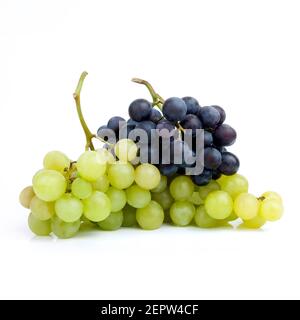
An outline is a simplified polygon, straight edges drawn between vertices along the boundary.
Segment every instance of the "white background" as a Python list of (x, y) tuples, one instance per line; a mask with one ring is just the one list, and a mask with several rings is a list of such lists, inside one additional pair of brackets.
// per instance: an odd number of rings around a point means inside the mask
[[(0, 274), (0, 298), (81, 298), (85, 299), (136, 298), (193, 298), (197, 299), (224, 298), (300, 298), (300, 271), (299, 155), (300, 61), (299, 32), (300, 28), (299, 1), (256, 1), (144, 0), (78, 1), (74, 0), (28, 1), (0, 0), (0, 127), (1, 147)], [(277, 190), (285, 200), (285, 216), (281, 221), (267, 225), (262, 231), (208, 230), (167, 227), (151, 232), (137, 230), (85, 233), (71, 240), (40, 239), (33, 236), (26, 226), (27, 211), (18, 204), (18, 192), (31, 182), (32, 175), (40, 168), (44, 154), (53, 149), (62, 150), (75, 160), (84, 149), (84, 139), (75, 111), (72, 96), (78, 78), (82, 70), (90, 71), (82, 93), (83, 108), (88, 123), (94, 131), (114, 115), (126, 116), (128, 104), (137, 97), (149, 97), (144, 88), (129, 81), (133, 76), (148, 79), (164, 97), (191, 95), (197, 97), (201, 104), (219, 104), (227, 110), (227, 122), (237, 129), (238, 141), (231, 149), (241, 160), (240, 172), (250, 179), (250, 191), (258, 195), (267, 190)]]

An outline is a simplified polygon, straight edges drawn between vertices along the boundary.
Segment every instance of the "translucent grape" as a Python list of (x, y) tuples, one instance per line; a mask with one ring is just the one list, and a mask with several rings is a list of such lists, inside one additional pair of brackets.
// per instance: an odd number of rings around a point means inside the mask
[(118, 189), (125, 189), (129, 187), (134, 181), (134, 169), (131, 163), (125, 163), (119, 161), (109, 166), (108, 171), (108, 178), (111, 185)]
[(32, 181), (33, 189), (36, 195), (42, 200), (51, 202), (56, 200), (60, 198), (66, 191), (67, 183), (65, 178), (62, 174), (58, 172), (53, 170), (44, 169), (37, 172), (34, 176)]
[(112, 212), (107, 218), (102, 221), (98, 222), (98, 226), (102, 229), (107, 231), (111, 231), (119, 229), (122, 225), (123, 219), (123, 213), (122, 211), (118, 211), (116, 212)]
[(151, 189), (151, 192), (157, 193), (158, 192), (163, 192), (167, 187), (167, 177), (165, 176), (161, 176), (160, 182), (159, 183), (157, 187), (153, 189)]
[(127, 189), (126, 192), (127, 200), (128, 204), (135, 208), (142, 208), (146, 206), (150, 203), (151, 199), (151, 194), (149, 190), (142, 189), (142, 188), (137, 185), (133, 185)]
[(71, 186), (71, 190), (73, 195), (78, 198), (81, 199), (85, 199), (89, 197), (92, 194), (93, 188), (91, 183), (81, 178), (76, 178), (73, 182)]
[(163, 209), (157, 202), (153, 201), (151, 201), (146, 207), (137, 209), (136, 213), (136, 217), (137, 221), (141, 228), (148, 230), (153, 230), (159, 228), (162, 224), (164, 220), (164, 213)]
[(106, 164), (111, 164), (115, 162), (116, 161), (115, 158), (112, 153), (108, 150), (104, 148), (100, 148), (102, 149), (98, 149), (97, 151), (100, 155), (104, 162), (108, 163)]
[(30, 208), (30, 203), (32, 199), (35, 195), (34, 191), (33, 190), (32, 186), (27, 186), (29, 187), (25, 187), (21, 192), (19, 196), (19, 201), (22, 206), (28, 209)]
[(188, 200), (192, 195), (194, 191), (194, 185), (192, 181), (189, 177), (185, 176), (178, 176), (171, 182), (170, 187), (170, 192), (172, 196), (175, 200)]
[(81, 216), (83, 212), (83, 205), (81, 201), (77, 198), (70, 194), (65, 194), (59, 199), (55, 202), (55, 210), (56, 214), (59, 218), (65, 222), (74, 222), (78, 220)]
[(157, 202), (161, 205), (164, 210), (166, 210), (170, 208), (174, 201), (173, 197), (172, 197), (168, 188), (163, 191), (164, 192), (158, 193), (152, 193), (152, 200), (153, 200)]
[(200, 196), (199, 192), (198, 191), (194, 191), (192, 195), (188, 200), (190, 202), (195, 205), (200, 205), (204, 204), (204, 202)]
[(196, 210), (194, 218), (195, 223), (198, 227), (205, 228), (211, 228), (216, 227), (220, 224), (219, 223), (220, 220), (213, 219), (212, 217), (208, 215), (203, 204), (196, 209)]
[(231, 176), (223, 176), (217, 181), (220, 185), (222, 190), (225, 191), (230, 194), (233, 199), (235, 199), (239, 194), (248, 192), (248, 183), (247, 179), (243, 176), (239, 174), (235, 174)]
[(52, 219), (51, 223), (51, 227), (54, 234), (59, 238), (65, 239), (73, 237), (79, 230), (80, 229), (81, 221), (79, 220), (69, 223), (71, 222), (65, 222), (60, 219), (56, 216), (55, 215)]
[(121, 210), (126, 204), (127, 198), (126, 200), (126, 195), (125, 191), (121, 190), (118, 189), (110, 186), (106, 194), (109, 198), (111, 203), (111, 212), (117, 212)]
[(54, 208), (54, 203), (52, 202), (47, 202), (42, 200), (35, 196), (34, 196), (31, 201), (30, 205), (30, 209), (32, 213), (37, 219), (45, 221), (46, 220), (50, 219), (54, 214), (55, 213)]
[(85, 151), (79, 158), (76, 165), (77, 167), (78, 172), (81, 177), (88, 181), (95, 181), (100, 177), (105, 174), (106, 168), (106, 161), (104, 157), (98, 152), (94, 151)]
[(62, 173), (66, 172), (69, 169), (70, 165), (70, 159), (63, 153), (59, 151), (51, 151), (46, 154), (44, 158), (43, 163), (45, 169), (49, 169), (58, 171)]
[(268, 221), (274, 221), (278, 220), (282, 217), (283, 213), (283, 206), (281, 202), (276, 199), (274, 199), (270, 198), (272, 199), (265, 199), (265, 200), (261, 202), (259, 213), (259, 216), (263, 218)]
[(127, 162), (127, 161), (131, 161), (136, 158), (138, 149), (137, 146), (132, 140), (128, 139), (120, 139), (116, 144), (114, 148), (114, 151), (119, 160)]
[(266, 220), (258, 215), (257, 216), (249, 220), (245, 220), (242, 225), (243, 226), (247, 228), (254, 229), (258, 229), (262, 227), (266, 222)]
[(266, 198), (267, 199), (273, 199), (279, 201), (281, 203), (282, 203), (282, 199), (280, 195), (278, 193), (270, 191), (266, 191), (268, 192), (264, 192), (262, 195), (262, 197)]
[(215, 180), (211, 180), (206, 186), (203, 186), (199, 187), (199, 194), (201, 198), (201, 199), (205, 200), (205, 199), (209, 193), (216, 190), (220, 190), (220, 186)]
[(110, 185), (109, 180), (107, 175), (104, 175), (100, 177), (94, 182), (92, 182), (92, 185), (95, 190), (100, 191), (106, 193)]
[(35, 234), (39, 236), (48, 236), (51, 232), (51, 220), (45, 220), (43, 221), (36, 218), (31, 212), (28, 218), (28, 225), (31, 231)]
[(94, 191), (90, 197), (86, 199), (83, 200), (84, 209), (84, 213), (85, 217), (89, 219), (90, 221), (97, 222), (104, 220), (111, 212), (111, 202), (108, 196), (105, 194), (99, 191)]
[(242, 193), (238, 195), (234, 201), (234, 211), (238, 217), (242, 218), (244, 220), (249, 220), (254, 218), (258, 215), (259, 207), (259, 202), (255, 196), (251, 194), (247, 193)]
[(175, 202), (174, 202), (170, 209), (170, 216), (173, 223), (179, 226), (185, 226), (189, 224), (192, 220), (195, 214), (195, 207), (190, 202), (186, 201), (177, 201)]
[(231, 215), (233, 208), (233, 203), (232, 199), (228, 193), (224, 191), (213, 191), (206, 197), (205, 204), (205, 209), (208, 215), (209, 214), (212, 218), (217, 219), (225, 219)]
[(136, 216), (136, 209), (131, 206), (127, 204), (123, 209), (123, 221), (122, 226), (125, 227), (132, 227), (136, 225), (137, 225)]
[(142, 188), (148, 190), (154, 189), (155, 188), (159, 185), (161, 177), (159, 170), (154, 165), (146, 163), (143, 163), (136, 168), (135, 173), (135, 182)]

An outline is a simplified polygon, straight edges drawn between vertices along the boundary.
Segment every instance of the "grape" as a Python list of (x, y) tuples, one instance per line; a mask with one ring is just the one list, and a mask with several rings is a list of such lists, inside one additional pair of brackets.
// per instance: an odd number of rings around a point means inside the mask
[(198, 191), (201, 198), (201, 199), (205, 200), (208, 194), (213, 191), (220, 190), (220, 186), (217, 182), (212, 180), (205, 186), (203, 186), (199, 187)]
[(55, 210), (56, 214), (62, 221), (67, 222), (74, 222), (78, 220), (81, 216), (83, 212), (83, 205), (81, 201), (75, 197), (70, 194), (65, 194), (59, 199), (55, 202)]
[(79, 158), (77, 162), (77, 169), (80, 176), (86, 180), (91, 182), (95, 181), (101, 176), (105, 174), (106, 168), (106, 162), (102, 155), (95, 151), (85, 151)]
[(215, 107), (209, 106), (205, 106), (200, 109), (197, 115), (198, 115), (203, 125), (203, 128), (206, 129), (215, 129), (219, 122), (221, 117), (219, 111), (214, 108)]
[(130, 161), (131, 161), (136, 158), (138, 149), (136, 145), (132, 140), (128, 139), (122, 139), (118, 141), (114, 148), (114, 151), (116, 155), (120, 160), (125, 162)]
[(161, 177), (159, 170), (158, 170), (154, 165), (145, 163), (138, 166), (135, 171), (135, 182), (142, 188), (148, 190), (154, 189), (155, 188), (159, 185)]
[(132, 227), (136, 225), (137, 225), (136, 216), (136, 209), (127, 204), (123, 209), (123, 221), (122, 226), (125, 227)]
[(226, 118), (226, 114), (224, 110), (224, 109), (217, 105), (213, 105), (212, 107), (213, 107), (218, 111), (220, 115), (220, 119), (218, 123), (218, 125), (220, 125), (224, 122)]
[(205, 200), (205, 209), (209, 216), (210, 216), (215, 219), (225, 219), (229, 217), (232, 212), (233, 208), (233, 202), (229, 194), (223, 191), (221, 191), (217, 190), (210, 193), (208, 195)]
[(215, 131), (213, 135), (214, 135), (214, 144), (217, 146), (228, 146), (232, 145), (235, 141), (237, 136), (236, 132), (233, 128), (226, 124), (221, 124)]
[(107, 124), (107, 127), (112, 130), (117, 134), (119, 133), (119, 130), (122, 125), (125, 121), (125, 119), (121, 117), (117, 116), (110, 118)]
[(63, 173), (67, 171), (69, 169), (70, 165), (70, 159), (63, 153), (59, 151), (52, 151), (48, 153), (47, 153), (44, 158), (43, 163), (45, 169), (55, 170), (60, 172)]
[[(137, 124), (136, 129), (143, 130), (147, 135), (149, 140), (151, 138), (151, 134), (152, 130), (155, 130), (156, 126), (157, 125), (153, 122), (149, 120), (144, 120), (146, 121), (142, 121)], [(148, 143), (148, 141), (142, 141), (140, 142), (147, 143)]]
[(106, 125), (103, 125), (99, 127), (97, 131), (97, 136), (103, 140), (106, 141), (110, 141), (110, 142), (114, 139), (115, 141), (115, 132), (107, 127)]
[(51, 220), (40, 220), (31, 213), (30, 214), (28, 218), (28, 225), (31, 231), (35, 234), (39, 236), (48, 236), (51, 232)]
[(172, 176), (176, 173), (178, 169), (177, 165), (171, 164), (161, 164), (157, 166), (159, 167), (158, 168), (161, 174), (168, 177), (171, 176)]
[(276, 199), (271, 199), (273, 198), (269, 199), (262, 200), (259, 211), (259, 216), (268, 221), (274, 221), (278, 220), (282, 217), (283, 213), (283, 206), (281, 202)]
[(88, 198), (83, 200), (84, 209), (84, 213), (85, 217), (89, 219), (90, 221), (97, 222), (104, 220), (111, 212), (111, 202), (108, 196), (105, 194), (99, 191), (94, 191), (90, 197)]
[(245, 220), (242, 225), (244, 227), (252, 229), (257, 229), (262, 227), (266, 222), (266, 220), (258, 215), (258, 216), (255, 217), (249, 220)]
[(28, 209), (30, 208), (30, 203), (32, 199), (35, 195), (34, 191), (33, 190), (32, 186), (27, 186), (29, 187), (24, 188), (21, 192), (19, 196), (19, 201), (22, 206)]
[(239, 160), (235, 155), (229, 152), (223, 152), (222, 155), (222, 162), (218, 169), (222, 174), (227, 175), (231, 175), (235, 174), (238, 170), (240, 165)]
[(129, 163), (125, 163), (119, 161), (109, 166), (108, 171), (108, 178), (111, 185), (118, 189), (125, 189), (129, 187), (134, 181), (134, 170), (133, 166)]
[(204, 228), (208, 228), (217, 227), (219, 224), (219, 220), (214, 219), (208, 215), (203, 204), (196, 209), (196, 210), (194, 218), (195, 224), (199, 227)]
[(65, 193), (67, 185), (66, 179), (62, 174), (58, 172), (53, 170), (44, 169), (37, 172), (34, 176), (32, 181), (33, 189), (35, 193), (41, 200), (48, 201), (54, 201), (58, 199)]
[(182, 99), (175, 97), (174, 97), (167, 99), (164, 103), (162, 109), (163, 114), (166, 119), (172, 122), (176, 122), (181, 121), (183, 120), (187, 112), (187, 107), (185, 103)]
[(118, 211), (116, 212), (112, 212), (107, 218), (102, 221), (98, 222), (98, 226), (102, 229), (108, 231), (113, 231), (118, 229), (122, 226), (123, 220), (123, 213), (122, 211)]
[(149, 120), (157, 124), (162, 118), (162, 115), (160, 111), (156, 109), (152, 108), (151, 112), (150, 113)]
[(177, 177), (171, 182), (170, 187), (170, 192), (172, 196), (175, 200), (188, 200), (192, 195), (194, 191), (194, 186), (192, 181), (189, 177), (185, 176), (181, 176)]
[(217, 180), (220, 178), (222, 174), (217, 170), (212, 170), (212, 179)]
[(216, 149), (212, 147), (208, 147), (204, 149), (204, 164), (207, 169), (216, 169), (221, 165), (222, 161), (222, 156), (220, 152)]
[(186, 129), (192, 129), (194, 133), (196, 129), (202, 129), (202, 124), (200, 120), (196, 115), (192, 114), (187, 114), (184, 118), (180, 123), (183, 128)]
[(166, 210), (170, 208), (174, 201), (174, 200), (172, 197), (168, 188), (166, 188), (163, 192), (157, 193), (152, 193), (152, 200), (156, 201), (157, 202), (161, 205), (164, 210)]
[(151, 201), (146, 207), (137, 209), (136, 214), (136, 218), (138, 223), (140, 227), (146, 230), (153, 230), (159, 228), (162, 224), (164, 220), (164, 213), (163, 209), (157, 202), (153, 201)]
[(104, 193), (108, 190), (110, 183), (107, 175), (102, 175), (104, 176), (99, 177), (96, 181), (92, 183), (93, 188), (98, 191), (104, 192)]
[(111, 212), (116, 212), (122, 210), (123, 208), (126, 204), (127, 198), (126, 200), (126, 195), (125, 191), (121, 190), (118, 189), (113, 187), (109, 187), (108, 192), (107, 190), (106, 194), (109, 198), (111, 203)]
[(210, 146), (214, 145), (213, 144), (213, 137), (212, 133), (205, 130), (204, 133), (204, 145), (205, 147)]
[(148, 119), (150, 115), (152, 108), (152, 107), (151, 103), (144, 99), (136, 99), (130, 104), (129, 109), (129, 115), (132, 119), (136, 121), (140, 121)]
[(195, 208), (190, 202), (186, 201), (178, 201), (174, 202), (170, 209), (170, 216), (174, 224), (178, 225), (179, 226), (185, 226), (189, 224), (192, 220), (195, 214)]
[(201, 197), (200, 196), (198, 191), (194, 191), (192, 195), (188, 200), (190, 202), (195, 205), (202, 205), (204, 203)]
[(188, 97), (183, 97), (182, 99), (185, 103), (187, 107), (187, 114), (197, 114), (200, 108), (199, 102), (196, 99), (192, 97), (186, 96)]
[(93, 188), (91, 183), (80, 178), (76, 178), (73, 182), (71, 186), (71, 190), (73, 195), (78, 198), (80, 199), (84, 199), (89, 197), (92, 194)]
[(133, 185), (127, 189), (126, 192), (127, 200), (128, 204), (135, 208), (142, 208), (148, 205), (151, 200), (151, 195), (150, 191), (143, 189), (137, 185)]
[(212, 171), (204, 168), (202, 173), (199, 175), (195, 175), (191, 177), (193, 182), (198, 186), (204, 186), (208, 184), (211, 181), (212, 177)]
[(60, 219), (56, 216), (54, 216), (51, 223), (51, 227), (54, 234), (59, 238), (65, 239), (73, 237), (79, 230), (80, 228), (81, 222), (82, 221), (78, 220), (74, 222), (65, 222)]
[(110, 149), (108, 150), (104, 148), (100, 149), (97, 150), (97, 151), (100, 155), (103, 160), (103, 162), (105, 162), (109, 164), (111, 164), (115, 162), (115, 158), (113, 154), (109, 151)]
[(161, 179), (159, 185), (155, 188), (151, 189), (151, 192), (157, 193), (155, 192), (160, 192), (164, 191), (167, 187), (167, 177), (165, 176), (161, 176)]
[(278, 193), (270, 191), (266, 191), (268, 192), (264, 192), (262, 195), (262, 197), (266, 198), (267, 199), (272, 199), (276, 200), (281, 203), (282, 203), (282, 199), (280, 195)]
[(38, 219), (43, 221), (46, 220), (50, 219), (54, 214), (54, 203), (52, 202), (47, 202), (40, 199), (36, 196), (34, 196), (31, 201), (30, 204), (30, 209), (33, 215)]
[(235, 213), (234, 211), (233, 211), (230, 216), (223, 220), (229, 222), (237, 220), (239, 218)]
[(231, 176), (222, 176), (222, 179), (219, 179), (218, 182), (220, 185), (222, 190), (225, 191), (230, 194), (230, 195), (234, 200), (239, 194), (243, 193), (247, 193), (248, 191), (248, 183), (247, 179), (243, 176), (239, 174), (235, 174)]
[(238, 217), (242, 218), (244, 220), (249, 220), (254, 218), (258, 215), (259, 207), (259, 202), (255, 196), (251, 194), (247, 193), (241, 193), (235, 198), (234, 203), (234, 211)]
[(159, 121), (156, 127), (156, 132), (158, 135), (158, 136), (163, 138), (166, 139), (174, 136), (175, 129), (175, 125), (171, 122), (165, 119)]

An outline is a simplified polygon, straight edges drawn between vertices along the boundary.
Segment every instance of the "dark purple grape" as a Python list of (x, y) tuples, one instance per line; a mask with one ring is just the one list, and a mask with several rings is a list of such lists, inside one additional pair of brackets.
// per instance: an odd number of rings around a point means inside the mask
[(150, 139), (151, 137), (151, 131), (155, 129), (156, 128), (156, 124), (153, 122), (149, 120), (145, 120), (145, 121), (138, 122), (137, 126), (136, 124), (136, 129), (144, 130), (147, 134)]
[(163, 117), (160, 111), (154, 108), (153, 107), (150, 113), (149, 120), (155, 123), (158, 123), (162, 118)]
[(209, 131), (204, 131), (204, 145), (205, 147), (210, 146), (212, 146), (213, 142), (213, 137), (212, 133), (208, 132)]
[(213, 105), (212, 107), (214, 107), (218, 111), (220, 115), (220, 119), (218, 123), (218, 125), (220, 125), (224, 122), (226, 118), (226, 114), (224, 110), (224, 109), (217, 105)]
[(161, 164), (157, 166), (161, 174), (165, 176), (169, 177), (173, 175), (177, 172), (178, 168), (176, 165), (172, 164)]
[(226, 124), (222, 124), (217, 128), (213, 134), (214, 138), (214, 144), (217, 146), (228, 146), (232, 145), (235, 141), (237, 136), (236, 131), (230, 126)]
[(204, 169), (202, 173), (199, 175), (191, 176), (192, 180), (196, 185), (201, 186), (207, 185), (212, 179), (212, 171), (207, 169)]
[(130, 118), (127, 120), (127, 123), (128, 127), (129, 127), (134, 129), (138, 123), (138, 122)]
[(164, 117), (168, 120), (172, 122), (176, 122), (181, 121), (183, 120), (187, 113), (187, 107), (183, 99), (177, 98), (178, 97), (173, 97), (168, 99), (164, 102), (162, 110)]
[(222, 153), (222, 162), (218, 169), (220, 173), (224, 174), (225, 175), (231, 175), (235, 174), (238, 170), (240, 165), (239, 159), (233, 154), (229, 152), (226, 152)]
[(202, 124), (200, 120), (196, 115), (192, 114), (187, 114), (184, 119), (180, 122), (181, 126), (185, 129), (192, 129), (194, 132), (197, 129), (202, 129)]
[(159, 136), (163, 138), (168, 138), (170, 137), (170, 133), (174, 132), (176, 128), (174, 124), (169, 121), (165, 119), (159, 121), (156, 127), (156, 131), (158, 135)]
[(200, 108), (199, 102), (194, 98), (192, 97), (186, 96), (188, 97), (183, 97), (182, 100), (186, 103), (187, 107), (187, 114), (197, 114)]
[(136, 99), (130, 104), (128, 112), (129, 112), (129, 115), (133, 120), (138, 121), (142, 121), (148, 119), (150, 115), (152, 108), (152, 106), (150, 102), (144, 99)]
[(126, 122), (124, 118), (117, 116), (110, 118), (107, 124), (107, 127), (112, 130), (116, 133), (120, 132), (119, 131), (120, 125), (121, 127), (123, 123)]
[(212, 170), (212, 179), (216, 180), (220, 178), (222, 174), (221, 174), (219, 170)]
[(208, 147), (204, 149), (204, 164), (205, 168), (210, 169), (216, 169), (221, 165), (222, 161), (222, 156), (220, 152), (216, 149), (212, 147)]
[(211, 106), (205, 106), (200, 109), (197, 115), (199, 115), (198, 116), (202, 122), (204, 130), (205, 129), (212, 129), (216, 128), (219, 122), (221, 117), (219, 111), (213, 107)]
[(116, 134), (116, 132), (104, 125), (100, 127), (99, 128), (97, 131), (97, 136), (103, 140), (108, 142), (115, 143), (117, 139)]

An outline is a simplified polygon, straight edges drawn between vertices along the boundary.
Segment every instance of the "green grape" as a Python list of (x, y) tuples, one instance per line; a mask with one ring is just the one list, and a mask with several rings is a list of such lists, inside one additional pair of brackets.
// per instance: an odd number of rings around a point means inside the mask
[(161, 176), (161, 179), (159, 184), (156, 188), (152, 189), (151, 188), (151, 192), (158, 193), (158, 192), (162, 192), (167, 188), (167, 184), (168, 180), (166, 176)]
[(82, 216), (83, 210), (83, 205), (81, 201), (77, 198), (70, 194), (65, 194), (59, 199), (55, 202), (55, 212), (58, 217), (65, 222), (74, 222), (78, 220)]
[(66, 172), (69, 169), (70, 165), (70, 159), (63, 153), (59, 151), (51, 151), (46, 154), (44, 158), (43, 163), (45, 169), (49, 169), (61, 172), (62, 173)]
[(150, 203), (151, 199), (151, 194), (149, 190), (142, 189), (142, 188), (137, 185), (131, 185), (126, 191), (127, 200), (128, 204), (135, 208), (142, 208), (146, 206)]
[(190, 202), (186, 201), (177, 201), (175, 202), (174, 202), (170, 209), (170, 216), (174, 224), (178, 225), (179, 226), (187, 226), (192, 220), (195, 214), (195, 208)]
[(99, 153), (95, 151), (85, 151), (79, 158), (76, 165), (79, 175), (86, 180), (91, 182), (95, 181), (100, 177), (104, 175), (106, 170), (106, 159)]
[(209, 193), (213, 191), (220, 190), (220, 186), (215, 180), (211, 180), (206, 186), (200, 186), (199, 189), (199, 194), (202, 200), (206, 200), (205, 199)]
[(234, 203), (234, 211), (237, 216), (244, 220), (249, 220), (255, 218), (258, 214), (260, 204), (256, 197), (254, 195), (247, 193), (241, 193), (235, 198)]
[(54, 203), (52, 202), (47, 202), (42, 200), (35, 196), (34, 196), (31, 201), (30, 204), (30, 209), (32, 213), (37, 219), (45, 221), (46, 220), (50, 219), (54, 214), (55, 213), (54, 208)]
[(104, 162), (109, 163), (107, 164), (111, 164), (115, 162), (116, 161), (115, 158), (111, 152), (106, 149), (102, 148), (100, 149), (97, 150), (97, 151), (100, 155)]
[(254, 229), (258, 229), (262, 227), (266, 222), (266, 220), (258, 215), (258, 216), (255, 217), (249, 220), (245, 220), (241, 226), (245, 227), (246, 228)]
[(108, 196), (105, 194), (99, 191), (94, 191), (90, 197), (86, 199), (83, 200), (84, 209), (83, 212), (86, 218), (88, 218), (90, 221), (97, 222), (104, 220), (111, 212), (111, 202)]
[(199, 192), (198, 191), (194, 191), (191, 197), (189, 197), (188, 201), (195, 205), (200, 205), (204, 204), (204, 202), (200, 196)]
[(108, 175), (104, 175), (100, 177), (94, 182), (92, 182), (92, 185), (95, 190), (100, 191), (106, 193), (110, 185), (109, 180), (107, 176)]
[(220, 185), (222, 190), (230, 194), (230, 195), (234, 200), (239, 194), (243, 193), (247, 193), (248, 191), (248, 183), (247, 179), (243, 176), (239, 174), (235, 174), (231, 176), (222, 176), (218, 181), (219, 185)]
[(263, 197), (267, 199), (272, 199), (276, 200), (281, 203), (283, 203), (281, 196), (277, 193), (276, 192), (268, 191), (266, 193), (265, 191), (262, 195), (262, 197)]
[(118, 161), (110, 165), (108, 169), (108, 178), (111, 185), (118, 189), (125, 189), (129, 187), (134, 181), (134, 169), (131, 163), (126, 163)]
[(109, 187), (108, 192), (107, 190), (106, 194), (109, 198), (111, 203), (111, 212), (117, 212), (121, 210), (126, 204), (127, 198), (126, 200), (126, 195), (125, 191), (121, 190), (118, 189), (113, 187)]
[(138, 149), (137, 146), (132, 140), (128, 139), (120, 139), (116, 144), (114, 148), (114, 151), (119, 160), (123, 161), (125, 162), (134, 160), (136, 158)]
[(146, 230), (153, 230), (159, 228), (162, 224), (164, 220), (164, 213), (163, 209), (157, 202), (153, 201), (151, 201), (146, 207), (137, 209), (136, 214), (136, 218), (138, 223), (140, 227)]
[(196, 212), (194, 218), (195, 223), (198, 227), (205, 228), (209, 228), (218, 227), (219, 225), (220, 220), (213, 219), (213, 218), (208, 215), (203, 204), (196, 209)]
[(237, 220), (239, 218), (233, 210), (232, 212), (229, 217), (228, 217), (225, 219), (223, 220), (229, 222)]
[(58, 172), (53, 170), (44, 169), (37, 172), (34, 176), (32, 181), (34, 193), (42, 200), (51, 202), (56, 200), (60, 198), (66, 191), (67, 183), (65, 178), (62, 174)]
[(163, 210), (166, 210), (170, 208), (174, 201), (173, 197), (172, 197), (168, 188), (163, 191), (164, 192), (158, 193), (152, 193), (152, 200), (156, 201), (157, 202), (162, 206)]
[(51, 220), (40, 220), (37, 218), (31, 213), (30, 214), (28, 218), (28, 225), (31, 231), (35, 234), (39, 236), (48, 236), (51, 232)]
[(154, 165), (146, 163), (143, 163), (138, 166), (135, 171), (135, 181), (137, 185), (144, 189), (149, 190), (156, 188), (159, 185), (161, 177), (159, 170)]
[(29, 187), (25, 187), (21, 192), (19, 196), (19, 201), (22, 206), (28, 209), (30, 208), (30, 203), (32, 199), (35, 195), (34, 191), (33, 190), (32, 186), (27, 186)]
[(107, 218), (102, 221), (98, 222), (98, 226), (102, 229), (108, 231), (113, 231), (118, 229), (122, 226), (123, 218), (123, 213), (122, 211), (118, 211), (116, 212), (112, 212)]
[(78, 198), (80, 199), (84, 199), (89, 197), (92, 194), (93, 188), (91, 183), (81, 178), (76, 178), (73, 182), (71, 186), (71, 190), (73, 195)]
[(136, 216), (136, 209), (131, 206), (127, 204), (123, 209), (123, 221), (122, 226), (125, 227), (132, 227), (137, 225)]
[(79, 230), (80, 228), (81, 222), (82, 221), (78, 220), (74, 222), (66, 222), (62, 221), (59, 217), (55, 216), (52, 219), (51, 226), (53, 233), (59, 238), (65, 239), (73, 237)]
[(172, 196), (175, 200), (180, 200), (180, 201), (184, 200), (188, 200), (192, 195), (194, 191), (194, 185), (192, 181), (189, 177), (185, 176), (178, 176), (171, 182), (170, 187), (170, 192)]
[(283, 213), (283, 206), (281, 202), (276, 199), (271, 199), (266, 199), (262, 201), (260, 207), (259, 212), (259, 216), (263, 218), (268, 221), (274, 221), (278, 220), (282, 217)]
[(219, 220), (228, 218), (231, 214), (233, 209), (233, 203), (232, 199), (228, 193), (224, 191), (217, 191), (219, 190), (211, 192), (206, 198), (205, 201), (205, 209), (208, 215), (215, 219)]

